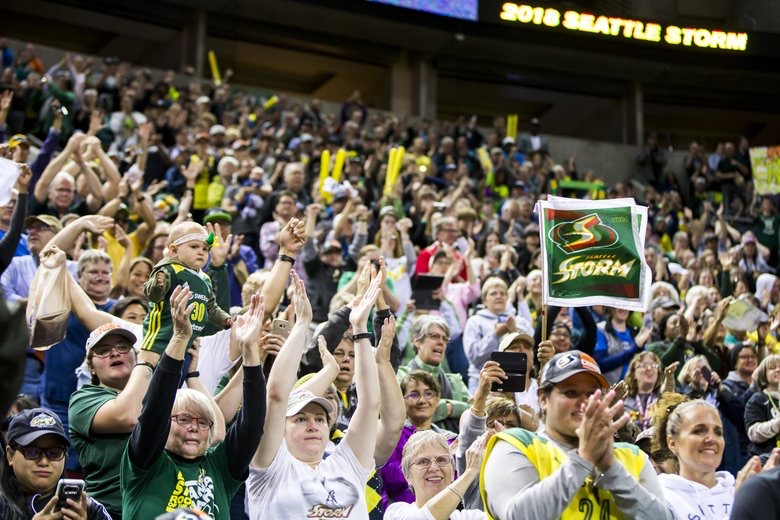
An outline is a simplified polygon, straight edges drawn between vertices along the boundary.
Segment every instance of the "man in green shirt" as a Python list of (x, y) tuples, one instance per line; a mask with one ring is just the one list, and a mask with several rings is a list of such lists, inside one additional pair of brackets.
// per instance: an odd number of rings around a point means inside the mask
[(460, 415), (469, 408), (468, 401), (471, 397), (463, 380), (459, 374), (445, 372), (442, 365), (450, 336), (449, 329), (444, 319), (438, 316), (424, 315), (416, 319), (412, 329), (412, 343), (417, 354), (413, 360), (407, 365), (399, 367), (397, 374), (399, 383), (413, 370), (422, 370), (431, 374), (438, 382), (442, 390), (440, 402), (432, 421), (442, 428), (457, 432)]

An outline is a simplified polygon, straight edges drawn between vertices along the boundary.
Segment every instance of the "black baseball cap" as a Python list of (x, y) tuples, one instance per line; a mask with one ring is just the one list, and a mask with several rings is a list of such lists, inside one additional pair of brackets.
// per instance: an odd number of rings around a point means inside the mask
[(66, 434), (61, 419), (53, 412), (44, 408), (34, 408), (22, 411), (12, 419), (8, 429), (7, 438), (8, 444), (13, 444), (21, 446), (28, 446), (40, 437), (47, 435), (55, 435), (61, 438), (66, 445), (71, 445)]

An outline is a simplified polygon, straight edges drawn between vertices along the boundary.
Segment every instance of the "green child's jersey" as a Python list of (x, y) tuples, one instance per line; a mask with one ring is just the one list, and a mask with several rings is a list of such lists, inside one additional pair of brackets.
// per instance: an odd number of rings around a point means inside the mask
[[(156, 265), (143, 289), (149, 301), (149, 311), (143, 323), (143, 340), (141, 348), (159, 354), (163, 353), (174, 332), (169, 299), (175, 287), (186, 285), (192, 293), (191, 300), (195, 305), (190, 317), (192, 332), (188, 347), (199, 337), (208, 322), (222, 327), (229, 315), (219, 308), (215, 300), (210, 277), (202, 271), (194, 271), (174, 259), (166, 258)], [(162, 285), (158, 285), (156, 278), (159, 272), (164, 273), (164, 281)]]

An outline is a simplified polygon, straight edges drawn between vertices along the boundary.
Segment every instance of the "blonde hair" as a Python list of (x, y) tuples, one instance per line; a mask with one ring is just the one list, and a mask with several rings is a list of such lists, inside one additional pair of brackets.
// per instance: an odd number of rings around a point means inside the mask
[(677, 378), (678, 383), (681, 385), (687, 385), (690, 381), (689, 377), (692, 373), (694, 369), (693, 367), (701, 361), (703, 361), (705, 366), (711, 369), (706, 357), (702, 355), (698, 355), (689, 359), (683, 366)]
[(519, 409), (514, 401), (503, 397), (489, 397), (486, 401), (485, 408), (485, 412), (487, 416), (487, 422), (489, 425), (491, 421), (499, 418), (511, 415), (515, 415), (518, 421), (518, 425), (522, 423)]
[(656, 404), (655, 413), (653, 421), (655, 429), (653, 443), (653, 451), (662, 451), (680, 460), (671, 450), (668, 443), (669, 438), (677, 439), (684, 425), (684, 418), (690, 410), (701, 407), (706, 407), (714, 410), (720, 419), (720, 415), (717, 411), (717, 407), (711, 403), (702, 399), (686, 401), (684, 396), (677, 394), (667, 394), (663, 397), (669, 396), (670, 400), (665, 407), (659, 409), (659, 406), (664, 399), (663, 398)]
[(270, 270), (260, 270), (262, 271), (257, 271), (249, 275), (241, 288), (242, 305), (246, 306), (250, 304), (251, 297), (255, 292), (260, 291), (270, 277)]
[(504, 290), (508, 292), (508, 288), (505, 281), (499, 277), (495, 276), (490, 276), (484, 283), (481, 290), (481, 297), (483, 301), (486, 297), (487, 293), (492, 289), (496, 287), (503, 287)]
[(182, 388), (177, 391), (176, 398), (172, 409), (171, 416), (180, 413), (188, 413), (192, 415), (210, 420), (212, 424), (208, 434), (208, 445), (210, 446), (214, 439), (215, 432), (214, 427), (217, 417), (213, 406), (210, 400), (202, 393), (192, 389), (186, 388)]
[(780, 354), (771, 354), (762, 360), (753, 375), (753, 379), (758, 389), (762, 391), (768, 387), (767, 372), (772, 368), (774, 368), (780, 365)]

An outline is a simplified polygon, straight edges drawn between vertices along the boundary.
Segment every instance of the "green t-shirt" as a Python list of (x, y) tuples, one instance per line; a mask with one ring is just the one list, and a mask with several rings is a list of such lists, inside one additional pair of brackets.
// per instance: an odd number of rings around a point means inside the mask
[(770, 249), (776, 249), (780, 244), (780, 215), (773, 214), (767, 217), (761, 214), (755, 218), (754, 232), (759, 242)]
[(213, 449), (208, 450), (204, 457), (189, 461), (176, 456), (165, 450), (148, 470), (142, 470), (133, 465), (126, 450), (121, 461), (121, 484), (123, 491), (122, 501), (123, 519), (152, 519), (164, 513), (180, 508), (198, 508), (216, 520), (230, 520), (229, 502), (243, 481), (236, 480), (230, 475), (224, 441)]
[(103, 387), (89, 384), (84, 386), (71, 396), (68, 413), (70, 438), (76, 450), (85, 475), (86, 491), (90, 497), (100, 502), (112, 513), (121, 513), (122, 500), (119, 482), (119, 466), (129, 438), (129, 433), (96, 435), (92, 431), (92, 422), (98, 410), (107, 402), (117, 397), (119, 392)]

